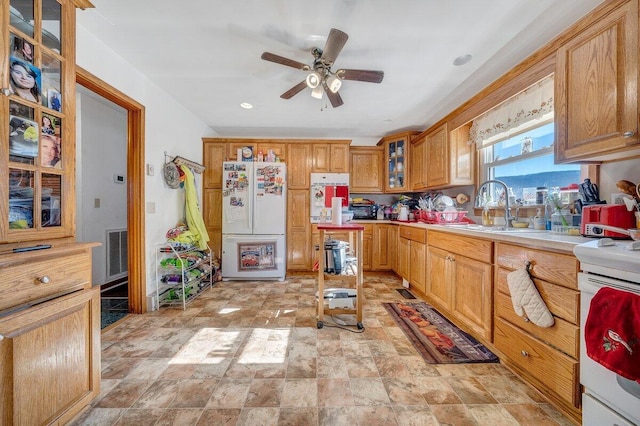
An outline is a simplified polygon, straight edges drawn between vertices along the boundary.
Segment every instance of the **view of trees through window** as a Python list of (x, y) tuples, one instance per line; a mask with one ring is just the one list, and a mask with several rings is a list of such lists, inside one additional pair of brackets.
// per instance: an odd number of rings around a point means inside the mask
[(554, 140), (554, 123), (550, 122), (484, 148), (483, 156), (486, 176), (490, 179), (497, 179), (506, 183), (508, 187), (513, 189), (516, 199), (523, 200), (523, 188), (550, 187), (565, 188), (580, 183), (580, 165), (554, 164), (553, 144)]

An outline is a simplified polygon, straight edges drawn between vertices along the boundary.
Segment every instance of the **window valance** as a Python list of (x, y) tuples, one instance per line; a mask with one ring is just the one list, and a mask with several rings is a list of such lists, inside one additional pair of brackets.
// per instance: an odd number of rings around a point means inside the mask
[(471, 141), (475, 143), (478, 149), (488, 146), (503, 138), (495, 136), (507, 133), (516, 133), (519, 128), (527, 127), (527, 123), (553, 117), (554, 86), (553, 76), (549, 76), (509, 99), (474, 120), (470, 132)]

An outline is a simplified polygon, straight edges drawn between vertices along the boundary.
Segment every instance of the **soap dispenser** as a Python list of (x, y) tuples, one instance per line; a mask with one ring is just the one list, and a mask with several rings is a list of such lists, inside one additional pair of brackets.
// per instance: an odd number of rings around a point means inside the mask
[(538, 208), (536, 214), (534, 218), (533, 225), (534, 229), (539, 230), (545, 230), (546, 228), (546, 221), (545, 217), (542, 213), (541, 208)]

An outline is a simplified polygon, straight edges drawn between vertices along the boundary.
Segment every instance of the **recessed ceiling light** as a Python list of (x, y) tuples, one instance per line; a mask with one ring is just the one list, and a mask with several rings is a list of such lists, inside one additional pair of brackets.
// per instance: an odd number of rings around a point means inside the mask
[(253, 105), (249, 103), (245, 102), (244, 102), (240, 104), (241, 107), (245, 109), (252, 109), (253, 107)]
[(460, 56), (454, 59), (453, 64), (456, 66), (460, 66), (464, 65), (468, 63), (472, 60), (472, 55), (468, 54), (465, 55), (461, 56)]

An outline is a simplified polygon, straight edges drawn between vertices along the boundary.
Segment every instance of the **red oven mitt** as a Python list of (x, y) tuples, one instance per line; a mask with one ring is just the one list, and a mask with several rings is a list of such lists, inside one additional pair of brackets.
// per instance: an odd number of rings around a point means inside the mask
[(640, 296), (629, 292), (606, 287), (602, 287), (592, 298), (584, 330), (587, 355), (592, 359), (625, 378), (640, 382)]

